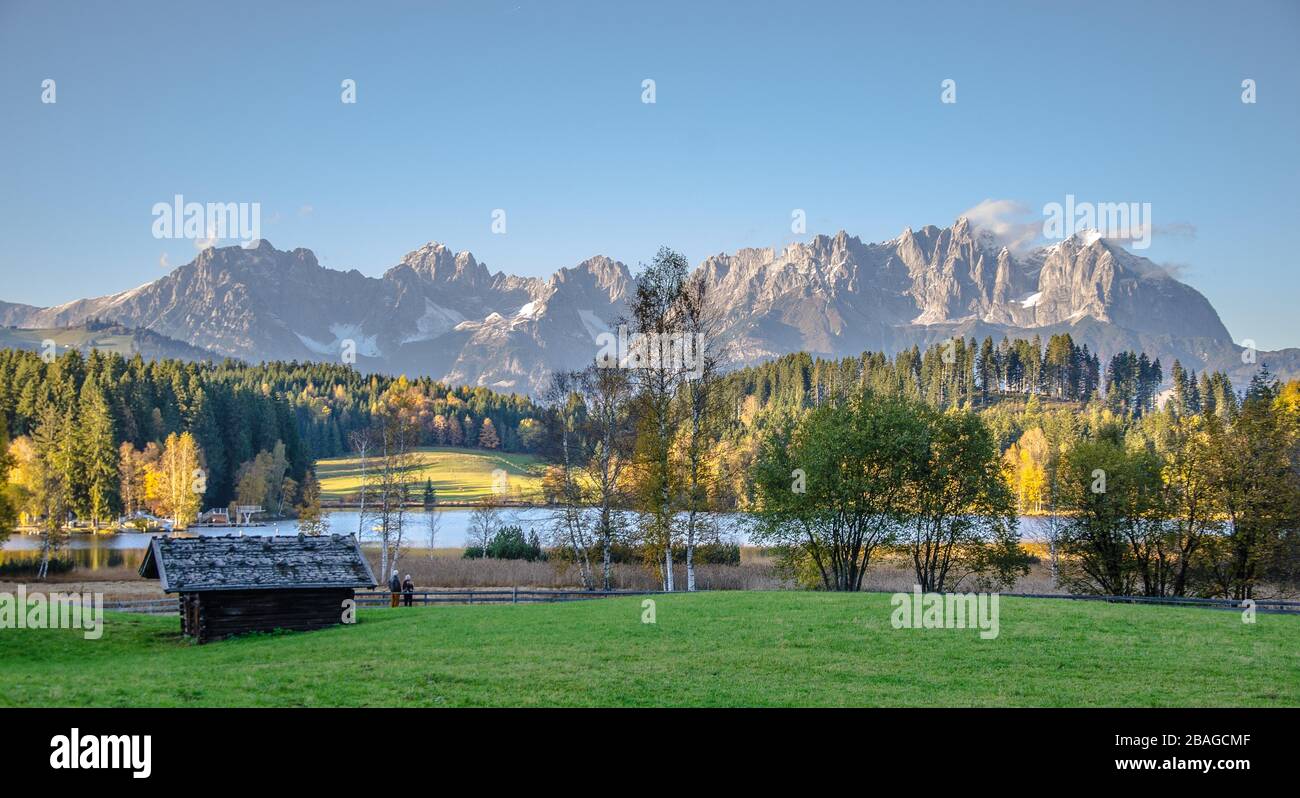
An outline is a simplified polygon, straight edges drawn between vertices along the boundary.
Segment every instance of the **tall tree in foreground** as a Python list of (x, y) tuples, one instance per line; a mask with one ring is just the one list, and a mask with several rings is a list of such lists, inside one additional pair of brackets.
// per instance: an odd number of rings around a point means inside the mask
[[(674, 591), (673, 556), (678, 506), (672, 459), (672, 446), (680, 424), (680, 417), (673, 400), (685, 368), (680, 355), (683, 333), (682, 296), (690, 266), (683, 255), (663, 246), (650, 265), (638, 275), (637, 290), (631, 306), (633, 336), (626, 366), (633, 369), (637, 382), (637, 414), (639, 425), (636, 441), (636, 456), (638, 464), (638, 505), (645, 520), (643, 535), (648, 560), (661, 562), (660, 570), (664, 591)], [(674, 357), (674, 342), (679, 346), (679, 357)]]
[(632, 429), (631, 406), (633, 384), (626, 370), (593, 365), (586, 370), (582, 379), (589, 445), (586, 454), (585, 482), (591, 486), (592, 502), (597, 509), (596, 536), (602, 551), (602, 585), (605, 590), (612, 590), (612, 551), (619, 524), (620, 512), (625, 502), (622, 480), (625, 468), (631, 460)]
[(926, 456), (927, 430), (914, 402), (895, 397), (876, 396), (865, 392), (842, 405), (822, 405), (793, 420), (774, 426), (763, 438), (754, 477), (757, 504), (752, 538), (761, 544), (783, 547), (796, 568), (810, 564), (826, 590), (859, 591), (876, 548), (895, 542), (903, 523), (910, 470)]
[(589, 519), (585, 506), (585, 492), (581, 486), (578, 468), (585, 460), (589, 440), (584, 434), (586, 410), (581, 391), (583, 380), (582, 374), (575, 372), (558, 372), (553, 377), (545, 397), (549, 423), (547, 427), (555, 434), (556, 464), (548, 468), (543, 480), (543, 493), (547, 502), (558, 506), (552, 525), (551, 534), (556, 545), (571, 550), (585, 590), (594, 588), (588, 531)]
[[(1268, 568), (1300, 525), (1300, 474), (1296, 466), (1297, 433), (1284, 407), (1278, 401), (1281, 389), (1264, 368), (1253, 380), (1240, 407), (1233, 410), (1233, 422), (1215, 437), (1217, 471), (1214, 478), (1227, 522), (1224, 535), (1216, 540), (1211, 559), (1215, 593), (1239, 600), (1253, 597)], [(1221, 407), (1229, 401), (1221, 396), (1217, 401)]]
[(1065, 556), (1062, 561), (1062, 582), (1073, 591), (1111, 595), (1130, 595), (1140, 584), (1147, 595), (1157, 595), (1170, 575), (1162, 541), (1161, 476), (1159, 459), (1146, 450), (1129, 450), (1110, 435), (1076, 443), (1066, 454), (1062, 468), (1061, 483), (1066, 505), (1074, 511), (1062, 521), (1061, 540)]
[(387, 576), (391, 567), (395, 569), (406, 543), (406, 505), (411, 496), (410, 474), (414, 466), (414, 452), (419, 436), (419, 398), (404, 379), (399, 379), (385, 394), (372, 417), (376, 425), (375, 434), (376, 462), (368, 489), (374, 502), (373, 514), (376, 520), (381, 544), (381, 572)]
[(907, 483), (908, 506), (904, 509), (908, 520), (905, 536), (918, 584), (928, 593), (957, 589), (967, 577), (974, 577), (982, 587), (1008, 587), (1028, 572), (1028, 558), (1020, 547), (1012, 499), (991, 433), (973, 413), (966, 411), (938, 413), (928, 408), (916, 409), (929, 428), (924, 455), (913, 464)]
[(1169, 577), (1160, 595), (1184, 596), (1188, 594), (1194, 565), (1203, 548), (1223, 532), (1222, 495), (1215, 484), (1214, 469), (1216, 458), (1214, 440), (1221, 426), (1217, 418), (1190, 414), (1185, 399), (1174, 397), (1179, 402), (1167, 416), (1170, 425), (1159, 447), (1163, 450), (1161, 505), (1168, 517), (1164, 527), (1162, 548), (1170, 562)]
[(718, 357), (714, 349), (718, 320), (716, 308), (711, 307), (707, 281), (700, 273), (682, 283), (679, 299), (682, 334), (681, 349), (686, 353), (680, 377), (680, 400), (684, 405), (683, 442), (681, 446), (683, 507), (685, 511), (685, 534), (687, 591), (696, 590), (695, 549), (702, 538), (711, 538), (717, 533), (709, 514), (712, 476), (708, 461), (709, 450), (715, 439), (714, 422), (718, 415), (719, 398), (717, 394)]

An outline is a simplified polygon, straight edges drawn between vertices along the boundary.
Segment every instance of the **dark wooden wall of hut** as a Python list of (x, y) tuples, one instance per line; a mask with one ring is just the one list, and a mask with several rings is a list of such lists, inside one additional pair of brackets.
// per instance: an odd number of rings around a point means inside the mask
[(355, 598), (353, 588), (326, 588), (322, 589), (284, 589), (213, 591), (181, 593), (181, 625), (183, 634), (197, 638), (199, 643), (254, 631), (270, 631), (278, 629), (301, 631), (317, 629), (340, 624), (343, 616), (343, 601)]

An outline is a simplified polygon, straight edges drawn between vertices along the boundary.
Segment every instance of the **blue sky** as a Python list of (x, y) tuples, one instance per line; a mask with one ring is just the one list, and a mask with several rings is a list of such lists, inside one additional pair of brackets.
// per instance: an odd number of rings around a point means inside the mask
[[(792, 209), (805, 209), (809, 235), (844, 229), (867, 240), (890, 239), (907, 226), (946, 225), (967, 209), (1025, 208), (1015, 221), (1035, 221), (1048, 201), (1150, 202), (1156, 235), (1147, 254), (1208, 295), (1237, 341), (1250, 338), (1262, 349), (1300, 345), (1296, 319), (1300, 91), (1300, 3), (1273, 3), (935, 3), (661, 4), (492, 2), (309, 4), (0, 2), (0, 299), (44, 305), (131, 288), (195, 257), (194, 244), (153, 238), (151, 207), (179, 193), (192, 202), (261, 202), (263, 237), (279, 248), (309, 247), (325, 265), (376, 275), (429, 239), (471, 251), (494, 270), (541, 276), (599, 253), (636, 265), (667, 243), (697, 262), (711, 253), (789, 241)], [(340, 102), (340, 82), (356, 80), (357, 103)], [(1241, 81), (1256, 80), (1258, 102), (1241, 103)], [(957, 103), (939, 102), (944, 79), (956, 80)], [(507, 235), (492, 234), (491, 213), (506, 210)], [(41, 82), (56, 80), (57, 103), (41, 103)], [(641, 103), (645, 78), (656, 80), (656, 103)]]

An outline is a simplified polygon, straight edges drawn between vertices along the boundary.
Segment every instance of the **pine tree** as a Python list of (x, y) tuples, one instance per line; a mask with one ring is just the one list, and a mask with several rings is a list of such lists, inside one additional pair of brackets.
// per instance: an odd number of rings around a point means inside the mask
[(41, 556), (37, 575), (41, 580), (47, 576), (50, 558), (62, 547), (70, 504), (67, 477), (67, 419), (52, 403), (45, 403), (38, 412), (37, 423), (32, 435), (33, 456), (31, 484), (32, 488), (31, 514), (41, 518), (42, 539)]
[(1173, 391), (1171, 400), (1172, 408), (1178, 415), (1187, 415), (1190, 411), (1190, 406), (1188, 378), (1187, 374), (1179, 360), (1175, 359), (1171, 372), (1172, 391)]
[(996, 379), (996, 364), (993, 344), (991, 336), (985, 338), (980, 348), (978, 363), (978, 374), (982, 399), (987, 404), (990, 394), (997, 390)]
[(1215, 402), (1215, 393), (1210, 378), (1210, 372), (1204, 370), (1200, 376), (1198, 384), (1198, 391), (1202, 412), (1204, 415), (1217, 415), (1217, 408)]
[(87, 379), (82, 386), (78, 427), (80, 469), (84, 477), (88, 502), (88, 515), (96, 526), (103, 520), (112, 516), (119, 509), (118, 470), (115, 425), (106, 394), (96, 380)]
[(1188, 377), (1187, 382), (1187, 404), (1188, 412), (1198, 414), (1202, 413), (1201, 397), (1197, 379), (1195, 372), (1191, 372)]

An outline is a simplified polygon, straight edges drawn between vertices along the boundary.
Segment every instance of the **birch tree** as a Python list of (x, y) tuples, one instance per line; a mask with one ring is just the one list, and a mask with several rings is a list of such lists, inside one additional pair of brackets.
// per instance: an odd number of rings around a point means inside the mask
[(436, 557), (436, 544), (441, 527), (441, 517), (439, 513), (436, 509), (432, 508), (427, 511), (425, 519), (426, 527), (428, 558), (432, 560)]
[(637, 497), (643, 520), (645, 548), (652, 561), (661, 556), (662, 587), (667, 593), (674, 590), (673, 553), (678, 507), (671, 454), (673, 441), (680, 421), (673, 399), (685, 365), (673, 355), (673, 341), (680, 341), (684, 331), (681, 299), (689, 270), (685, 257), (663, 246), (653, 262), (638, 275), (637, 291), (632, 303), (633, 338), (625, 365), (633, 370), (637, 384), (636, 412), (639, 419), (636, 453), (639, 474)]
[(183, 529), (189, 526), (197, 517), (206, 480), (202, 467), (202, 455), (192, 435), (188, 432), (169, 434), (165, 441), (159, 466), (161, 511), (172, 518), (174, 528)]
[(410, 473), (414, 465), (413, 451), (418, 441), (419, 429), (417, 421), (418, 409), (412, 406), (417, 397), (403, 384), (385, 394), (372, 417), (375, 421), (374, 442), (376, 449), (376, 462), (368, 488), (375, 502), (375, 514), (381, 546), (381, 573), (387, 574), (396, 566), (405, 545), (406, 506), (410, 497)]
[(684, 360), (681, 376), (681, 400), (684, 404), (685, 428), (685, 442), (683, 448), (683, 502), (686, 512), (685, 533), (687, 590), (693, 592), (696, 588), (694, 558), (696, 546), (702, 536), (712, 537), (716, 531), (707, 512), (709, 504), (711, 474), (707, 461), (708, 451), (713, 439), (713, 421), (716, 415), (716, 395), (715, 386), (718, 368), (718, 358), (713, 347), (717, 322), (716, 310), (709, 305), (708, 282), (698, 274), (683, 284), (679, 297), (681, 325), (685, 337), (681, 346), (692, 355)]
[(368, 487), (367, 460), (373, 441), (373, 434), (369, 427), (352, 430), (349, 434), (349, 443), (352, 450), (357, 454), (360, 476), (360, 484), (358, 495), (359, 502), (357, 539), (360, 540), (363, 534), (366, 512), (366, 498)]
[(488, 498), (483, 498), (470, 514), (467, 531), (467, 538), (470, 545), (479, 549), (481, 559), (487, 559), (487, 551), (493, 537), (502, 525), (500, 509)]
[(621, 482), (625, 469), (631, 458), (632, 425), (631, 404), (633, 386), (626, 370), (593, 365), (583, 372), (582, 386), (587, 413), (587, 438), (591, 441), (584, 470), (585, 482), (590, 485), (596, 510), (595, 536), (601, 546), (602, 564), (602, 585), (604, 590), (612, 590), (612, 550), (625, 498)]
[(557, 372), (544, 396), (552, 424), (547, 425), (557, 437), (554, 444), (558, 450), (558, 464), (549, 469), (543, 483), (543, 490), (547, 501), (558, 506), (552, 525), (551, 535), (555, 543), (572, 551), (584, 589), (593, 589), (594, 581), (591, 564), (584, 491), (579, 483), (577, 465), (584, 462), (586, 409), (581, 392), (582, 375), (571, 372)]

